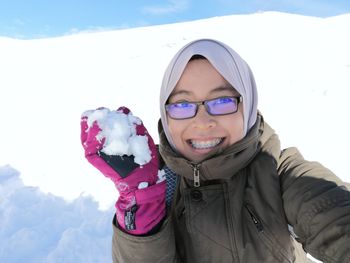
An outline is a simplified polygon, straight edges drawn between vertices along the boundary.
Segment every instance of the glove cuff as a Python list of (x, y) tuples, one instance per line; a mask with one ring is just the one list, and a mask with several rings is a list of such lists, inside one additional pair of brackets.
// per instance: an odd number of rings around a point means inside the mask
[(153, 229), (165, 216), (166, 210), (165, 195), (166, 197), (166, 181), (142, 189), (136, 190), (125, 195), (121, 195), (116, 203), (116, 216), (119, 226), (128, 233), (135, 235), (142, 235), (147, 233)]

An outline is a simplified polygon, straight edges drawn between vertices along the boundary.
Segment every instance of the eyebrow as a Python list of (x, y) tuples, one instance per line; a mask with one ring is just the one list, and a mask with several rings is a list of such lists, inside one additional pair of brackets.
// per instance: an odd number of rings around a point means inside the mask
[(178, 91), (174, 91), (170, 94), (169, 98), (173, 97), (174, 96), (183, 94), (184, 95), (189, 95), (193, 93), (190, 91), (184, 90), (180, 90)]
[(213, 93), (224, 91), (229, 91), (234, 93), (238, 93), (234, 87), (228, 84), (229, 85), (226, 85), (220, 86), (210, 91), (211, 95)]
[[(229, 91), (234, 93), (238, 93), (234, 87), (230, 85), (222, 85), (224, 86), (220, 86), (210, 91), (209, 94), (217, 93), (223, 91)], [(194, 93), (192, 91), (184, 90), (178, 90), (180, 91), (175, 91), (168, 97), (170, 98), (177, 95), (190, 95)]]

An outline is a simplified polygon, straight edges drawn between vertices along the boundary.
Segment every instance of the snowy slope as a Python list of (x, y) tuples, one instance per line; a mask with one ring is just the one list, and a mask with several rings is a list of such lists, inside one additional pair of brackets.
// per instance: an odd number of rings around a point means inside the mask
[[(325, 19), (273, 12), (239, 15), (200, 20), (192, 22), (105, 32), (82, 34), (39, 40), (19, 40), (0, 37), (0, 117), (1, 121), (0, 148), (0, 242), (7, 245), (0, 247), (0, 262), (22, 262), (15, 257), (30, 256), (33, 262), (76, 262), (73, 258), (86, 262), (106, 262), (110, 260), (109, 241), (111, 230), (110, 224), (116, 192), (112, 184), (84, 160), (79, 138), (80, 130), (79, 124), (81, 112), (103, 106), (113, 109), (125, 104), (142, 120), (157, 142), (158, 94), (163, 72), (172, 55), (183, 45), (191, 40), (203, 37), (218, 39), (231, 45), (250, 65), (256, 77), (260, 99), (259, 106), (267, 121), (280, 135), (283, 147), (297, 146), (307, 159), (320, 161), (344, 180), (350, 181), (350, 176), (346, 166), (349, 161), (350, 140), (346, 139), (350, 133), (348, 101), (350, 94), (350, 37), (348, 33), (350, 14)], [(47, 229), (51, 222), (55, 227)]]

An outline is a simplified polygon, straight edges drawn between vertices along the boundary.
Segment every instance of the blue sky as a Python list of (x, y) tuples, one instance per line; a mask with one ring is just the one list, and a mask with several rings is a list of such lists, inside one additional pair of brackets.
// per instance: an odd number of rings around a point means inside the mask
[(172, 23), (233, 14), (244, 14), (262, 11), (279, 11), (312, 16), (327, 17), (346, 13), (350, 13), (350, 1), (346, 0), (210, 0), (116, 0), (4, 0), (0, 0), (0, 36), (4, 36), (25, 39), (59, 36), (84, 31), (127, 28)]

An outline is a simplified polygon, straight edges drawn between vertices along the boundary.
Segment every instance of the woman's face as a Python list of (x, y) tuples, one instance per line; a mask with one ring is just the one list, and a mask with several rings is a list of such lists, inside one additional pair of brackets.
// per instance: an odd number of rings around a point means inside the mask
[[(217, 116), (209, 115), (203, 105), (199, 106), (197, 114), (193, 118), (178, 120), (167, 117), (170, 134), (177, 150), (190, 161), (197, 162), (201, 161), (212, 152), (222, 148), (226, 148), (244, 137), (243, 120), (243, 104), (240, 103), (237, 112), (232, 114)], [(170, 103), (185, 101), (191, 102), (202, 101), (224, 96), (239, 96), (238, 92), (234, 90), (230, 84), (226, 81), (206, 59), (197, 59), (189, 62), (171, 95), (168, 101)]]

